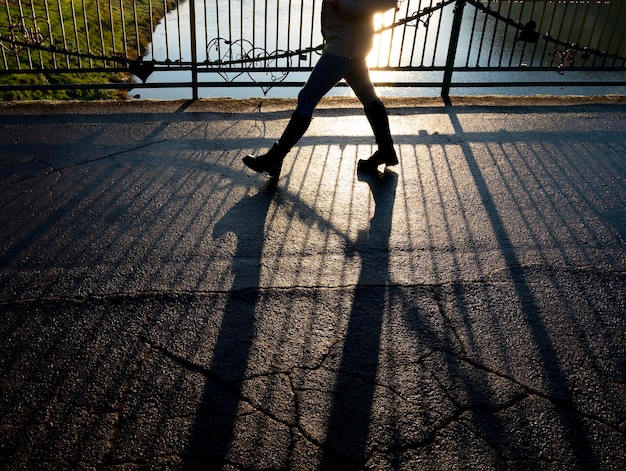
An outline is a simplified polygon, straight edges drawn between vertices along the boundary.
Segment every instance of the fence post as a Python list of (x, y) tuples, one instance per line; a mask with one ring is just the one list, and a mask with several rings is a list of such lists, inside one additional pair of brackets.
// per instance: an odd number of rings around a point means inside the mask
[(457, 0), (454, 9), (454, 15), (450, 39), (449, 47), (443, 81), (441, 95), (446, 101), (449, 97), (449, 93), (456, 55), (462, 20), (463, 12), (465, 4), (465, 0)]
[(198, 72), (197, 49), (196, 26), (195, 4), (195, 0), (189, 0), (190, 23), (191, 47), (191, 59), (192, 63), (191, 67), (192, 79), (192, 100), (198, 100)]

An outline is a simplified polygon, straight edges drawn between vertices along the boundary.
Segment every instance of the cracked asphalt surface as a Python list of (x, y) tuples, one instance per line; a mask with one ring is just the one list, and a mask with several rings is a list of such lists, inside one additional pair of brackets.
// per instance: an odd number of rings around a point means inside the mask
[(241, 156), (268, 148), (287, 123), (293, 101), (238, 101), (0, 104), (0, 468), (5, 469), (199, 469), (622, 470), (626, 468), (626, 116), (625, 99), (471, 99), (445, 105), (436, 100), (388, 100), (391, 125), (401, 163), (390, 172), (373, 177), (356, 173), (356, 160), (371, 154), (374, 144), (366, 119), (354, 100), (324, 100), (306, 136), (288, 156), (276, 187), (242, 167)]

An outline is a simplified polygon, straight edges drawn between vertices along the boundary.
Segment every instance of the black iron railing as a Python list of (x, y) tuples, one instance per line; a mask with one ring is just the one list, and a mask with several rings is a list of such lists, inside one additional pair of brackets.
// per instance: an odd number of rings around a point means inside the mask
[[(203, 88), (232, 87), (260, 87), (264, 94), (273, 87), (302, 85), (305, 73), (311, 70), (323, 48), (319, 22), (322, 0), (71, 0), (0, 0), (0, 86), (0, 90), (27, 90), (190, 87), (195, 99)], [(375, 46), (368, 60), (373, 72), (385, 72), (376, 79), (379, 85), (398, 87), (439, 87), (445, 97), (453, 87), (584, 85), (588, 84), (614, 86), (618, 93), (623, 93), (626, 81), (626, 0), (596, 1), (551, 1), (403, 0), (397, 9), (376, 17), (377, 37)], [(563, 73), (610, 72), (609, 78), (586, 80), (579, 75), (571, 81)], [(95, 77), (90, 81), (75, 81), (76, 77)], [(423, 72), (432, 73), (429, 80), (424, 80)]]

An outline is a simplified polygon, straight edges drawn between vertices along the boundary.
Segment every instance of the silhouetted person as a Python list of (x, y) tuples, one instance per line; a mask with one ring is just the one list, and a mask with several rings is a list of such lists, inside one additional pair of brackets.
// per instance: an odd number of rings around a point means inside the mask
[(322, 33), (326, 42), (325, 50), (299, 95), (296, 109), (281, 137), (267, 153), (256, 157), (249, 155), (243, 158), (243, 163), (256, 172), (267, 172), (274, 180), (279, 177), (283, 161), (286, 155), (305, 133), (311, 121), (314, 110), (321, 99), (343, 78), (364, 106), (365, 113), (372, 127), (378, 148), (370, 158), (359, 160), (358, 165), (359, 170), (374, 171), (380, 165), (392, 166), (398, 163), (391, 136), (386, 108), (376, 93), (370, 78), (366, 58), (372, 47), (374, 34), (374, 14), (396, 7), (396, 0), (324, 0), (322, 8)]

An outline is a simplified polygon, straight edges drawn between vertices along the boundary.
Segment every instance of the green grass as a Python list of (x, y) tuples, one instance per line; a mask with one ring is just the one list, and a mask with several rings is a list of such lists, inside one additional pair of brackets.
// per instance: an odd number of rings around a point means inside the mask
[[(41, 44), (46, 47), (53, 46), (56, 51), (66, 50), (71, 52), (106, 57), (125, 57), (132, 60), (142, 56), (150, 40), (151, 30), (164, 15), (164, 1), (152, 0), (152, 9), (148, 0), (9, 0), (7, 4), (0, 4), (0, 33), (3, 47), (0, 51), (0, 70), (33, 70), (42, 72), (34, 74), (0, 74), (0, 85), (32, 85), (104, 83), (132, 83), (132, 75), (126, 72), (88, 73), (91, 68), (110, 68), (120, 64), (116, 61), (78, 57), (57, 52), (11, 45), (10, 34), (13, 30), (19, 42), (26, 42), (36, 31), (43, 40)], [(31, 99), (105, 99), (126, 98), (123, 90), (95, 90), (23, 91), (0, 92), (0, 100)], [(53, 73), (54, 69), (85, 69), (85, 73)], [(168, 9), (175, 8), (176, 0), (167, 0)], [(21, 29), (14, 25), (21, 25), (25, 27)]]

